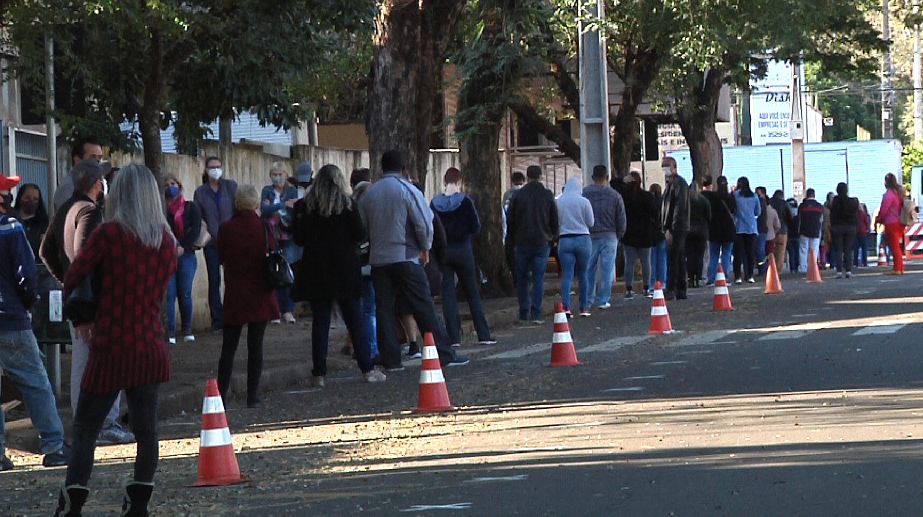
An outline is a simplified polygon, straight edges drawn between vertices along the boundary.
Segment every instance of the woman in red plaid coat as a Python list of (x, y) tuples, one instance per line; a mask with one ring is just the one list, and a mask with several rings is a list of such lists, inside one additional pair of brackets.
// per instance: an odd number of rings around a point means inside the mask
[(145, 166), (134, 164), (120, 170), (106, 202), (106, 221), (94, 231), (69, 268), (64, 279), (64, 299), (93, 270), (101, 283), (97, 294), (98, 304), (90, 350), (73, 424), (73, 447), (56, 515), (78, 515), (89, 494), (87, 486), (93, 464), (96, 439), (108, 411), (120, 390), (125, 390), (132, 427), (137, 439), (137, 452), (133, 480), (126, 485), (123, 507), (131, 515), (144, 515), (153, 490), (153, 480), (158, 461), (158, 444), (156, 418), (159, 385), (170, 378), (170, 358), (160, 321), (160, 307), (176, 263), (176, 244), (164, 215), (163, 199), (153, 175)]

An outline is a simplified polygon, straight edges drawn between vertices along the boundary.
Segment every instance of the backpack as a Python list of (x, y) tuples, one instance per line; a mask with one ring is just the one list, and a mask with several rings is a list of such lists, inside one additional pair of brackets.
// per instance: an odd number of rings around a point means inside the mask
[(908, 198), (903, 200), (902, 208), (899, 219), (902, 225), (906, 226), (910, 226), (914, 224), (916, 219), (912, 200)]

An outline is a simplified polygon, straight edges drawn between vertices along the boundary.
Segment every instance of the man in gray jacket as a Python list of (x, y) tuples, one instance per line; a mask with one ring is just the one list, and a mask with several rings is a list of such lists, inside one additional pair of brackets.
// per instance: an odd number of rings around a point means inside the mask
[[(605, 165), (598, 165), (593, 168), (592, 177), (594, 183), (583, 189), (583, 196), (590, 201), (594, 216), (594, 224), (590, 229), (592, 248), (589, 264), (590, 287), (589, 292), (590, 303), (596, 303), (599, 309), (607, 309), (612, 306), (609, 302), (615, 270), (615, 262), (618, 240), (624, 236), (626, 229), (626, 218), (624, 202), (621, 195), (608, 185), (608, 171)], [(597, 267), (601, 267), (601, 272), (597, 272)], [(599, 277), (599, 283), (597, 287), (597, 277)]]
[(421, 331), (433, 334), (442, 367), (463, 365), (469, 362), (467, 358), (456, 355), (450, 344), (444, 327), (438, 318), (423, 265), (428, 262), (433, 240), (433, 213), (421, 192), (403, 176), (404, 164), (399, 152), (391, 149), (382, 156), (383, 176), (366, 191), (359, 204), (360, 213), (368, 225), (370, 249), (369, 261), (375, 293), (378, 346), (382, 365), (389, 371), (403, 370), (400, 347), (398, 343), (395, 315), (395, 298), (399, 292), (407, 302)]

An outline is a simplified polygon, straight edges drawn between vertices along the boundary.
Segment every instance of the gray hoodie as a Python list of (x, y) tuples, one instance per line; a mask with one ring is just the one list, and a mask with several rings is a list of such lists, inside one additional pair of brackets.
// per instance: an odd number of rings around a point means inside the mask
[(573, 177), (566, 182), (563, 194), (556, 200), (560, 219), (560, 228), (559, 235), (589, 235), (590, 229), (594, 224), (595, 220), (591, 203), (582, 194), (583, 189), (580, 179)]
[(368, 225), (370, 246), (369, 265), (378, 266), (402, 262), (410, 262), (419, 263), (419, 252), (432, 248), (433, 232), (432, 220), (434, 216), (423, 195), (415, 186), (397, 172), (387, 172), (370, 187), (362, 197), (359, 205), (360, 213)]

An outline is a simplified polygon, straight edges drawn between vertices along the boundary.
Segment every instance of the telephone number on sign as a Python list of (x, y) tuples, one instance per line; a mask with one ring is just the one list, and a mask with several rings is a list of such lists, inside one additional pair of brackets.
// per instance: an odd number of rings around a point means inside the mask
[(789, 137), (788, 133), (782, 132), (768, 132), (766, 135), (767, 138), (787, 138)]

